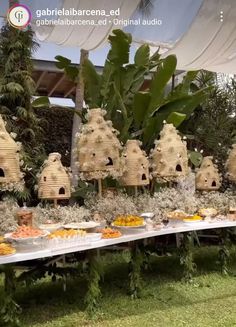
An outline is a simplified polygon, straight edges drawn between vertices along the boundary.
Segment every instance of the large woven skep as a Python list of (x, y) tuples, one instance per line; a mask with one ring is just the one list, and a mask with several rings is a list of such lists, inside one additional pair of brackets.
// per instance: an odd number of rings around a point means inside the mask
[(152, 175), (155, 178), (167, 181), (175, 181), (181, 177), (185, 177), (189, 174), (188, 159), (187, 149), (186, 142), (182, 140), (173, 124), (165, 124), (160, 134), (160, 139), (155, 141), (155, 146), (153, 150), (151, 150), (150, 159)]
[(5, 127), (5, 124), (0, 114), (0, 183), (16, 183), (20, 181), (21, 179), (20, 165), (19, 154), (19, 147), (12, 137), (11, 136), (7, 131)]
[(140, 149), (141, 142), (137, 140), (128, 140), (126, 144), (122, 153), (122, 159), (124, 167), (124, 171), (120, 181), (122, 185), (127, 186), (140, 186), (149, 184), (149, 162), (145, 152)]
[(69, 174), (66, 169), (61, 162), (61, 155), (58, 153), (51, 153), (48, 158), (45, 162), (40, 175), (38, 187), (38, 197), (42, 199), (69, 199), (71, 195), (71, 183)]
[(108, 176), (116, 177), (120, 175), (120, 154), (121, 146), (117, 137), (118, 131), (113, 128), (111, 121), (105, 121), (104, 116), (106, 112), (99, 108), (94, 109), (90, 109), (86, 117), (88, 122), (84, 124), (77, 139), (77, 146), (76, 153), (77, 155), (79, 172), (82, 173), (85, 179), (97, 179), (104, 178)]
[(218, 171), (218, 170), (217, 166), (213, 164), (213, 157), (208, 156), (204, 158), (200, 167), (196, 174), (196, 189), (204, 191), (214, 191), (219, 189), (221, 185), (221, 177)]

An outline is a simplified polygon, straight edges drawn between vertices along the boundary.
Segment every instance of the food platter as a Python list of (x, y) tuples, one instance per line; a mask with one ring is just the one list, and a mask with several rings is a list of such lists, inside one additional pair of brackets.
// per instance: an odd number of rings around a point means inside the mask
[(126, 230), (135, 229), (145, 228), (146, 227), (146, 223), (145, 221), (142, 225), (132, 226), (122, 226), (116, 225), (113, 223), (110, 225), (113, 227)]
[(100, 224), (96, 222), (92, 221), (88, 221), (90, 222), (73, 223), (70, 223), (63, 226), (66, 229), (90, 229), (95, 228), (100, 226)]
[(24, 243), (34, 241), (45, 237), (50, 234), (49, 233), (48, 231), (43, 231), (43, 233), (42, 234), (38, 236), (28, 237), (26, 238), (25, 236), (24, 238), (16, 237), (13, 236), (13, 233), (8, 233), (4, 235), (4, 238), (9, 241), (24, 242)]
[(43, 224), (39, 225), (39, 228), (42, 230), (49, 231), (47, 232), (52, 232), (57, 230), (61, 228), (62, 228), (63, 225), (59, 223), (45, 223), (47, 224)]

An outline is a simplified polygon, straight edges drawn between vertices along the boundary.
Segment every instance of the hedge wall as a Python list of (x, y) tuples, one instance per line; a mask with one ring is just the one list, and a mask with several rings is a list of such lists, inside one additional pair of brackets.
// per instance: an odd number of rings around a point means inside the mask
[(70, 166), (71, 143), (71, 139), (73, 120), (73, 111), (66, 109), (54, 107), (55, 108), (44, 108), (36, 109), (36, 113), (38, 117), (42, 119), (41, 124), (44, 131), (43, 136), (43, 141), (45, 149), (47, 155), (52, 152), (59, 152), (62, 156), (62, 163), (66, 166)]

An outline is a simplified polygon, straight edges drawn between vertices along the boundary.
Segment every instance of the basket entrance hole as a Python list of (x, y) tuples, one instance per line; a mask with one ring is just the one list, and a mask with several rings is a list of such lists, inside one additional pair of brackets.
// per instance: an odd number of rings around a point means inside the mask
[(5, 173), (3, 169), (1, 167), (0, 169), (0, 177), (5, 177)]
[(112, 166), (113, 165), (113, 161), (111, 157), (106, 158), (108, 159), (108, 164), (107, 162), (106, 166)]
[(216, 187), (216, 181), (213, 181), (212, 183), (212, 187)]
[(142, 174), (142, 180), (147, 180), (146, 174)]
[(59, 194), (61, 195), (65, 194), (65, 188), (63, 187), (62, 186), (59, 190)]
[(182, 172), (182, 167), (179, 163), (177, 166), (176, 164), (176, 171), (181, 172)]

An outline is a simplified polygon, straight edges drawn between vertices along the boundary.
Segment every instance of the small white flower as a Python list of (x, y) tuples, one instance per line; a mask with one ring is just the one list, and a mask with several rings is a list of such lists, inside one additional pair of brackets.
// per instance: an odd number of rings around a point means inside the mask
[(15, 139), (17, 136), (17, 134), (13, 132), (10, 133), (10, 134), (13, 139)]

